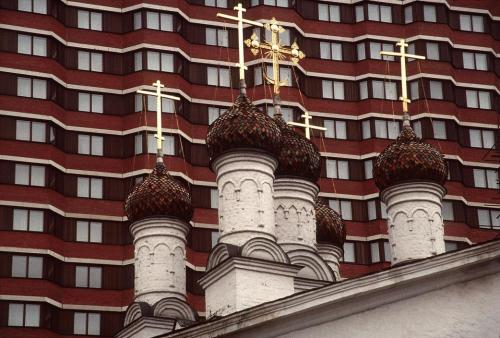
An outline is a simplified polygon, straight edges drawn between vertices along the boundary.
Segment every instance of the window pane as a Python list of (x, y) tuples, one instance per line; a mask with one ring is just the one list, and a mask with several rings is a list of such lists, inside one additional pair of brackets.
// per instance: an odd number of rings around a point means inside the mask
[(334, 81), (334, 97), (335, 99), (344, 100), (344, 82)]
[(420, 138), (422, 138), (422, 132), (421, 121), (415, 121), (413, 124), (413, 128), (416, 135)]
[(385, 85), (385, 95), (386, 99), (391, 100), (397, 100), (397, 91), (396, 87), (397, 87), (395, 82), (386, 82)]
[(91, 140), (92, 150), (92, 155), (101, 156), (103, 155), (103, 137), (99, 136), (92, 136)]
[(340, 204), (339, 200), (329, 200), (329, 207), (338, 213), (340, 213)]
[(103, 95), (99, 94), (92, 94), (92, 112), (97, 113), (103, 113)]
[(91, 335), (99, 335), (100, 333), (100, 314), (97, 314), (92, 313), (88, 314), (88, 334)]
[(351, 201), (342, 200), (341, 202), (340, 200), (341, 215), (344, 220), (352, 220), (352, 210)]
[(28, 278), (42, 278), (43, 264), (43, 258), (41, 257), (31, 257), (31, 256), (27, 259), (29, 260), (28, 269)]
[(149, 70), (153, 70), (157, 71), (160, 70), (160, 53), (158, 52), (147, 51), (147, 67)]
[(373, 178), (373, 161), (371, 160), (365, 160), (364, 163), (364, 167), (365, 179), (369, 179)]
[(384, 98), (384, 94), (383, 81), (373, 80), (372, 83), (373, 98), (383, 99)]
[(27, 270), (26, 272), (27, 264), (27, 257), (25, 256), (21, 256), (13, 255), (12, 258), (12, 272), (11, 276), (14, 277), (18, 277), (25, 278), (27, 275)]
[(368, 209), (368, 220), (373, 220), (377, 218), (376, 207), (376, 203), (373, 199), (372, 201), (368, 201), (367, 205)]
[(206, 44), (209, 45), (216, 45), (217, 34), (217, 30), (212, 28), (206, 28)]
[(78, 153), (81, 154), (90, 154), (90, 136), (88, 135), (78, 135)]
[(339, 159), (338, 164), (338, 178), (341, 179), (347, 179), (349, 178), (348, 161), (340, 161)]
[(89, 287), (92, 288), (101, 288), (101, 281), (102, 269), (99, 267), (90, 267), (89, 270)]
[(381, 52), (381, 44), (376, 42), (370, 42), (370, 58), (375, 59), (381, 59), (380, 50)]
[(495, 143), (494, 136), (494, 132), (492, 131), (487, 130), (489, 131), (484, 130), (483, 132), (482, 130), (483, 142), (483, 147), (488, 149), (492, 149), (494, 147)]
[(27, 97), (31, 97), (31, 79), (28, 78), (18, 77), (17, 82), (17, 95), (20, 96)]
[(229, 87), (230, 85), (230, 81), (229, 70), (225, 68), (220, 68), (219, 71), (219, 85), (225, 87)]
[(355, 262), (355, 256), (354, 247), (354, 243), (349, 242), (345, 242), (343, 246), (344, 253), (343, 258), (344, 256), (344, 262), (348, 263), (351, 262)]
[(374, 263), (380, 262), (380, 258), (379, 243), (377, 242), (372, 242), (374, 243), (370, 243), (371, 258), (371, 262)]
[(381, 21), (384, 22), (392, 22), (392, 16), (391, 7), (389, 6), (385, 6), (381, 5), (380, 8)]
[(327, 160), (326, 163), (326, 174), (328, 178), (337, 178), (337, 164), (335, 160)]
[(335, 124), (335, 128), (336, 128), (335, 132), (337, 140), (338, 139), (347, 139), (346, 122), (342, 121), (336, 121)]
[(477, 91), (471, 90), (466, 90), (466, 97), (467, 107), (472, 108), (477, 108), (479, 107), (478, 102)]
[(74, 314), (74, 318), (73, 333), (76, 334), (86, 334), (86, 313), (75, 312)]
[(463, 67), (466, 69), (474, 69), (474, 53), (464, 52), (463, 53)]
[(207, 67), (207, 84), (210, 85), (218, 85), (218, 69), (213, 67)]
[(34, 13), (45, 14), (47, 14), (47, 0), (33, 0), (33, 9)]
[(226, 30), (218, 30), (218, 34), (217, 41), (218, 46), (223, 46), (227, 47), (228, 45), (228, 31)]
[(447, 252), (454, 251), (458, 249), (458, 246), (456, 242), (453, 242), (445, 241), (445, 252)]
[(364, 21), (364, 9), (362, 5), (355, 7), (355, 14), (356, 22)]
[(76, 228), (76, 241), (83, 242), (88, 242), (89, 240), (89, 234), (88, 236), (89, 228), (89, 222), (83, 221), (77, 221)]
[(453, 221), (454, 219), (453, 207), (453, 203), (449, 201), (443, 201), (442, 204), (442, 213), (443, 219), (449, 221)]
[(163, 31), (173, 31), (173, 19), (172, 15), (162, 13), (161, 16), (161, 24), (160, 29)]
[(141, 12), (138, 12), (134, 13), (134, 30), (138, 30), (138, 29), (142, 28), (142, 14)]
[(332, 43), (331, 46), (331, 56), (332, 60), (342, 60), (342, 44), (338, 43)]
[(430, 98), (433, 99), (443, 99), (443, 91), (442, 82), (438, 81), (435, 81), (431, 80), (430, 82), (429, 80), (430, 88)]
[(91, 193), (90, 197), (93, 198), (102, 198), (102, 179), (94, 178), (92, 178), (91, 181)]
[(77, 196), (80, 197), (89, 197), (89, 178), (83, 177), (78, 177), (77, 180)]
[(483, 17), (481, 16), (473, 15), (472, 18), (472, 30), (475, 32), (484, 32), (484, 26)]
[(83, 70), (89, 70), (90, 68), (90, 57), (88, 52), (82, 51), (78, 51), (78, 69)]
[(23, 315), (24, 305), (22, 304), (9, 304), (8, 325), (9, 326), (23, 326)]
[(382, 202), (380, 201), (381, 217), (383, 219), (387, 219), (387, 209), (386, 205)]
[(384, 242), (384, 260), (387, 261), (391, 261), (391, 250), (389, 242)]
[(24, 231), (28, 230), (28, 210), (20, 209), (14, 209), (13, 212), (13, 230), (19, 230)]
[(446, 139), (446, 125), (444, 121), (432, 121), (433, 128), (434, 134), (434, 138), (439, 139)]
[(173, 54), (166, 53), (162, 53), (161, 56), (161, 71), (168, 72), (173, 72)]
[(40, 325), (40, 305), (34, 304), (26, 304), (25, 327), (39, 327)]
[(365, 44), (363, 43), (359, 43), (356, 45), (357, 49), (357, 54), (358, 60), (364, 60), (366, 57), (365, 48)]
[(479, 99), (479, 108), (484, 109), (491, 109), (490, 93), (488, 92), (482, 91), (478, 91)]
[(34, 79), (33, 80), (33, 98), (35, 98), (46, 99), (47, 95), (46, 88), (46, 80)]
[(405, 23), (409, 23), (413, 22), (413, 16), (412, 7), (410, 6), (406, 6), (404, 10), (405, 19)]
[(90, 242), (95, 243), (102, 243), (102, 223), (100, 222), (90, 222)]
[(475, 66), (477, 70), (482, 70), (486, 71), (487, 69), (487, 59), (486, 54), (478, 53), (476, 53), (475, 56)]
[(174, 137), (172, 136), (165, 136), (165, 141), (163, 144), (163, 150), (164, 154), (169, 155), (175, 155), (175, 146)]
[(211, 208), (218, 208), (218, 197), (219, 199), (218, 193), (218, 189), (211, 189), (210, 192), (211, 193), (210, 198), (211, 204)]
[(44, 217), (43, 211), (31, 210), (29, 214), (29, 231), (40, 232), (44, 231), (43, 230), (43, 215)]
[(388, 121), (388, 128), (387, 126), (388, 132), (388, 138), (391, 139), (395, 139), (398, 137), (399, 133), (399, 123), (394, 121)]
[(280, 68), (280, 80), (282, 81), (286, 81), (286, 84), (283, 86), (291, 86), (292, 82), (291, 69), (289, 68)]
[(369, 98), (368, 97), (368, 84), (366, 80), (360, 82), (360, 98), (361, 100)]
[(329, 5), (329, 16), (330, 16), (329, 20), (333, 22), (340, 22), (340, 6), (334, 5)]
[(88, 267), (80, 266), (76, 266), (75, 269), (75, 287), (88, 287)]
[(94, 71), (98, 72), (102, 72), (102, 54), (98, 53), (91, 53), (91, 70)]
[(31, 126), (32, 130), (31, 131), (32, 141), (37, 142), (45, 142), (46, 140), (46, 127), (45, 123), (39, 122), (32, 122)]
[(491, 211), (491, 218), (492, 226), (495, 230), (496, 229), (500, 228), (500, 211), (492, 210)]
[(90, 16), (88, 11), (78, 10), (78, 28), (87, 29), (89, 29), (89, 24)]
[(364, 120), (362, 123), (362, 129), (363, 139), (367, 139), (371, 137), (370, 122), (369, 120)]
[(32, 40), (31, 36), (27, 35), (18, 34), (18, 53), (25, 54), (31, 54), (32, 52), (32, 47), (31, 42), (32, 44)]
[(469, 131), (470, 139), (470, 143), (471, 147), (482, 147), (482, 143), (481, 130), (471, 129)]
[(147, 28), (150, 29), (154, 29), (158, 30), (159, 28), (159, 13), (153, 12), (147, 12)]
[(387, 124), (385, 120), (375, 120), (375, 136), (379, 138), (387, 138)]
[(90, 110), (90, 94), (86, 93), (79, 93), (78, 100), (78, 110), (81, 111), (89, 112)]
[(41, 186), (39, 187), (45, 186), (45, 167), (41, 166), (31, 166), (31, 185), (34, 186)]
[(16, 140), (20, 140), (29, 141), (30, 139), (30, 122), (26, 121), (17, 120), (16, 123)]
[(471, 31), (472, 29), (471, 23), (471, 19), (470, 15), (462, 14), (461, 13), (459, 17), (460, 19), (460, 29), (466, 31)]
[(494, 170), (486, 170), (487, 182), (487, 184), (488, 188), (492, 188), (494, 189), (499, 188), (498, 179), (498, 175), (496, 171)]
[(439, 47), (438, 43), (435, 43), (427, 42), (426, 45), (427, 58), (431, 60), (439, 60)]
[(102, 14), (100, 13), (91, 12), (91, 29), (101, 31), (102, 29)]
[(209, 107), (208, 110), (208, 121), (209, 125), (213, 123), (219, 116), (219, 108), (215, 107)]
[(423, 6), (424, 12), (424, 21), (431, 22), (436, 22), (436, 7), (433, 5), (425, 5)]
[(320, 42), (320, 58), (325, 59), (329, 59), (331, 58), (330, 47), (330, 43), (328, 42)]
[(29, 183), (29, 165), (17, 164), (15, 166), (15, 184), (26, 185), (30, 184)]
[(333, 98), (333, 88), (332, 81), (324, 80), (322, 80), (322, 92), (323, 98)]
[(31, 0), (18, 0), (18, 10), (23, 11), (31, 12)]
[(415, 100), (419, 98), (419, 90), (418, 81), (414, 81), (410, 83), (410, 87), (411, 97), (410, 95), (411, 100)]
[(328, 120), (324, 120), (324, 127), (326, 128), (325, 133), (325, 137), (330, 138), (334, 138), (335, 136), (334, 121)]
[(479, 209), (477, 210), (478, 216), (478, 222), (480, 226), (484, 226), (489, 227), (491, 224), (490, 218), (490, 214), (489, 210), (485, 209)]
[(474, 181), (474, 186), (476, 187), (485, 188), (486, 186), (486, 179), (485, 170), (483, 169), (473, 169)]
[(218, 231), (212, 231), (211, 234), (211, 246), (212, 248), (216, 245), (218, 244), (218, 240), (220, 235)]
[(368, 7), (368, 18), (369, 20), (380, 21), (379, 9), (379, 5), (369, 4)]

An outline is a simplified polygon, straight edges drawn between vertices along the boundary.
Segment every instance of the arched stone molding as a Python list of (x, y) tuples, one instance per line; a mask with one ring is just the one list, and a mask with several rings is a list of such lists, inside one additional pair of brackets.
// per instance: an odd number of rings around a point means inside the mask
[(196, 321), (197, 317), (196, 313), (187, 303), (176, 298), (164, 298), (160, 300), (154, 305), (153, 310), (153, 314), (155, 317), (170, 318), (184, 320), (192, 321)]
[(223, 243), (218, 243), (211, 251), (209, 255), (207, 264), (206, 271), (208, 271), (216, 267), (223, 262), (232, 256), (236, 256), (238, 252), (238, 247)]
[(138, 319), (142, 317), (148, 316), (152, 316), (153, 315), (153, 311), (150, 305), (144, 302), (135, 302), (128, 306), (126, 313), (124, 321), (124, 326), (126, 326)]
[(264, 238), (253, 238), (244, 244), (241, 250), (241, 256), (244, 257), (255, 258), (274, 262), (281, 263), (290, 264), (290, 259), (281, 247), (274, 242), (268, 239)]
[(329, 243), (318, 243), (317, 246), (319, 256), (325, 261), (333, 272), (335, 277), (335, 281), (340, 281), (342, 278), (340, 274), (340, 260), (343, 256), (343, 248), (334, 245)]
[(295, 265), (302, 266), (302, 268), (298, 273), (296, 277), (331, 282), (335, 281), (335, 277), (333, 271), (323, 259), (316, 253), (306, 250), (302, 250), (292, 250), (287, 253), (290, 259), (291, 264)]

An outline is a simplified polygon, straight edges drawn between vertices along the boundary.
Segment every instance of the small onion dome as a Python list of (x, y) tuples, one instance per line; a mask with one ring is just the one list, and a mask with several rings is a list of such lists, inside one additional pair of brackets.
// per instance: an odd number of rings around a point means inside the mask
[(275, 121), (281, 131), (281, 148), (278, 154), (278, 166), (276, 172), (276, 176), (279, 177), (291, 176), (303, 178), (316, 183), (320, 173), (320, 154), (315, 144), (303, 136), (294, 131), (294, 129), (285, 122), (281, 116), (275, 117)]
[(448, 168), (443, 155), (429, 144), (424, 142), (418, 138), (410, 126), (404, 126), (402, 131), (396, 141), (389, 145), (376, 159), (373, 169), (373, 174), (376, 184), (381, 191), (391, 186), (405, 181), (420, 180), (436, 182), (443, 185), (447, 176)]
[(338, 247), (342, 248), (346, 237), (346, 229), (344, 221), (338, 213), (325, 204), (322, 200), (318, 198), (315, 203), (316, 223), (316, 238), (318, 243), (332, 244)]
[(184, 186), (170, 175), (164, 165), (160, 161), (155, 167), (149, 176), (142, 182), (135, 186), (131, 193), (128, 196), (125, 205), (125, 209), (128, 219), (132, 221), (136, 221), (144, 218), (165, 216), (179, 218), (187, 222), (191, 219), (193, 212), (190, 193)]
[(273, 119), (253, 105), (246, 95), (240, 94), (231, 108), (212, 123), (208, 129), (207, 137), (206, 141), (209, 155), (212, 160), (224, 152), (238, 148), (247, 148), (263, 150), (274, 155), (278, 153), (281, 136), (281, 132)]

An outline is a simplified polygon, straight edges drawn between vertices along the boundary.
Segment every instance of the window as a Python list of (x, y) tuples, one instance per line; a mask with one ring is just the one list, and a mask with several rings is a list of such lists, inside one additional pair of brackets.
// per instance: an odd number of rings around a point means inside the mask
[(405, 24), (412, 23), (413, 21), (413, 10), (412, 6), (408, 6), (404, 8), (404, 20)]
[(460, 30), (466, 31), (479, 32), (484, 32), (484, 20), (482, 16), (478, 15), (461, 14), (459, 15), (460, 25)]
[(329, 206), (338, 213), (339, 213), (344, 220), (352, 220), (352, 206), (351, 201), (347, 200), (343, 200), (331, 199), (333, 200), (329, 200)]
[(367, 202), (368, 218), (368, 220), (374, 220), (377, 218), (376, 201), (374, 200), (372, 200)]
[(265, 5), (281, 7), (288, 7), (288, 0), (264, 0), (263, 3)]
[(328, 98), (333, 99), (344, 100), (344, 83), (339, 81), (323, 80), (322, 83), (322, 90), (323, 98)]
[(88, 135), (80, 134), (78, 136), (78, 153), (88, 155), (103, 156), (103, 136)]
[(379, 242), (374, 242), (370, 243), (371, 261), (372, 263), (376, 263), (380, 262), (380, 255)]
[(142, 154), (143, 152), (143, 135), (141, 134), (136, 134), (134, 137), (134, 152), (137, 156), (137, 154)]
[(383, 219), (387, 219), (387, 207), (383, 202), (379, 201), (380, 205), (381, 213), (381, 218)]
[(102, 276), (102, 268), (100, 267), (76, 266), (75, 271), (75, 287), (92, 288), (101, 288)]
[(416, 81), (414, 81), (410, 82), (410, 98), (411, 100), (415, 100), (419, 99), (419, 84), (418, 80)]
[(79, 94), (78, 92), (78, 110), (80, 111), (98, 113), (103, 113), (103, 95), (99, 94), (95, 94), (87, 93), (80, 92)]
[(227, 8), (227, 0), (205, 0), (205, 6), (216, 7), (223, 8)]
[(498, 170), (492, 169), (483, 169), (473, 168), (474, 183), (474, 187), (496, 189), (500, 188), (498, 180)]
[(366, 80), (360, 82), (359, 87), (360, 99), (363, 100), (368, 98), (368, 81)]
[(206, 28), (206, 44), (209, 45), (219, 46), (226, 47), (228, 46), (228, 33), (227, 29)]
[(356, 261), (355, 256), (355, 247), (353, 242), (345, 242), (343, 246), (343, 252), (344, 250), (343, 257), (343, 261), (346, 263), (353, 263)]
[(424, 17), (424, 21), (429, 22), (437, 22), (437, 18), (436, 7), (437, 6), (424, 4), (423, 7)]
[[(291, 38), (290, 37), (290, 30), (286, 28), (284, 28), (284, 31), (280, 33), (279, 34), (279, 40), (281, 44), (286, 46), (290, 45)], [(264, 29), (264, 40), (270, 42), (272, 41), (272, 35), (271, 31), (266, 29), (265, 31)], [(257, 32), (255, 33), (259, 36), (257, 33)]]
[(366, 59), (365, 44), (365, 43), (361, 42), (363, 43), (359, 43), (356, 45), (357, 51), (357, 57), (358, 61), (360, 61)]
[(19, 96), (36, 98), (41, 99), (47, 99), (47, 81), (40, 79), (34, 79), (22, 77), (17, 77), (17, 95)]
[(430, 94), (430, 98), (433, 99), (437, 99), (442, 100), (443, 98), (443, 86), (441, 81), (430, 80), (429, 82)]
[(333, 160), (327, 159), (326, 162), (326, 175), (328, 178), (345, 179), (349, 179), (349, 168), (348, 161), (342, 160)]
[(15, 184), (20, 185), (40, 186), (41, 187), (45, 186), (45, 167), (37, 165), (15, 164)]
[(99, 178), (79, 177), (77, 179), (77, 197), (92, 198), (103, 199), (103, 180)]
[(77, 27), (83, 29), (89, 29), (93, 30), (102, 31), (102, 14), (97, 12), (92, 12), (84, 10), (78, 10), (78, 23)]
[(211, 248), (215, 247), (218, 243), (218, 242), (220, 235), (218, 231), (212, 231), (211, 234)]
[(437, 139), (446, 139), (446, 125), (445, 121), (433, 120), (432, 123), (434, 138)]
[(389, 51), (393, 52), (394, 50), (394, 45), (389, 43), (370, 42), (369, 44), (370, 52), (370, 58), (373, 59), (381, 59), (385, 60), (394, 61), (394, 56), (383, 56), (379, 53), (383, 50), (384, 51)]
[(397, 86), (395, 82), (386, 82), (379, 80), (372, 80), (372, 97), (375, 98), (380, 99), (397, 100)]
[(218, 197), (219, 199), (218, 193), (218, 189), (211, 189), (210, 192), (210, 198), (211, 208), (216, 209), (218, 208)]
[(43, 211), (26, 209), (13, 209), (13, 230), (23, 231), (42, 232), (44, 224), (44, 215)]
[(500, 210), (481, 209), (477, 209), (478, 219), (478, 223), (481, 228), (494, 229), (500, 229)]
[(165, 31), (173, 31), (173, 16), (170, 14), (154, 12), (148, 11), (146, 14), (146, 28), (151, 29)]
[[(279, 72), (280, 70), (280, 81), (282, 81), (287, 82), (281, 86), (291, 86), (292, 82), (292, 76), (291, 69), (286, 67), (280, 67)], [(254, 68), (254, 85), (261, 85), (263, 80), (262, 73), (262, 67), (258, 66)], [(272, 66), (267, 64), (266, 69), (266, 75), (272, 80), (274, 80), (274, 76)]]
[(463, 65), (465, 69), (472, 69), (485, 71), (488, 70), (487, 62), (487, 58), (486, 54), (482, 53), (463, 52)]
[(90, 335), (100, 335), (100, 313), (94, 313), (74, 312), (74, 326), (73, 334)]
[(356, 22), (364, 21), (365, 20), (364, 15), (364, 9), (362, 5), (359, 5), (355, 7), (355, 18)]
[(449, 221), (453, 221), (454, 219), (454, 213), (453, 206), (453, 202), (449, 201), (443, 201), (442, 204), (442, 214), (443, 220)]
[(373, 177), (373, 160), (369, 159), (370, 160), (366, 160), (362, 163), (364, 163), (364, 169), (365, 179), (372, 179)]
[(342, 60), (342, 44), (340, 43), (320, 42), (320, 56), (322, 59), (341, 60)]
[(445, 241), (445, 252), (455, 251), (458, 250), (458, 243), (456, 242)]
[(21, 120), (16, 120), (16, 140), (38, 142), (46, 142), (46, 124), (42, 122), (27, 121)]
[(36, 304), (27, 304), (13, 303), (9, 303), (8, 326), (27, 327), (40, 327), (40, 305)]
[(325, 133), (325, 137), (330, 138), (343, 139), (347, 139), (347, 130), (346, 123), (345, 121), (331, 120), (324, 120), (324, 126), (326, 129)]
[(362, 123), (362, 138), (365, 139), (371, 138), (371, 125), (369, 120), (364, 120)]
[(384, 261), (389, 262), (391, 261), (391, 256), (392, 258), (391, 251), (390, 245), (388, 241), (384, 241)]
[(474, 90), (466, 90), (466, 103), (467, 107), (471, 108), (490, 109), (491, 109), (491, 104), (490, 93), (486, 91)]
[(319, 20), (323, 21), (340, 22), (340, 6), (336, 5), (330, 5), (319, 3), (318, 6), (318, 16)]
[(36, 13), (41, 14), (47, 14), (47, 0), (18, 0), (18, 10), (23, 11)]
[(148, 51), (147, 54), (147, 69), (149, 70), (167, 72), (174, 72), (174, 61), (173, 54)]
[(143, 69), (143, 67), (142, 52), (140, 51), (134, 53), (134, 71), (139, 71)]
[(102, 243), (102, 228), (103, 226), (101, 222), (87, 221), (76, 221), (76, 241), (81, 242)]
[[(286, 122), (294, 121), (294, 116), (293, 109), (288, 107), (281, 107), (281, 112), (283, 120)], [(268, 105), (267, 108), (267, 112), (270, 117), (274, 117), (274, 113), (275, 111), (274, 106), (270, 105)]]
[(375, 137), (379, 138), (383, 138), (396, 139), (399, 134), (399, 122), (384, 120), (377, 120), (379, 119), (375, 120)]
[(42, 278), (43, 264), (43, 258), (35, 256), (24, 256), (12, 255), (12, 270), (11, 277), (30, 278)]
[(222, 108), (214, 107), (208, 107), (208, 122), (209, 126), (211, 124), (220, 116)]
[(133, 16), (134, 20), (134, 30), (137, 30), (142, 28), (142, 12), (138, 11), (140, 12), (135, 12)]
[[(386, 22), (392, 22), (392, 15), (391, 6), (380, 5), (376, 4), (368, 4), (368, 20)], [(358, 19), (358, 14), (356, 9), (356, 19)]]
[(103, 57), (102, 53), (82, 51), (78, 51), (78, 70), (84, 70), (98, 72), (103, 72)]
[(438, 43), (430, 42), (426, 42), (426, 55), (427, 59), (432, 60), (438, 60), (440, 59), (439, 52), (439, 45)]
[(469, 129), (470, 139), (470, 143), (471, 147), (473, 147), (491, 149), (495, 146), (495, 136), (494, 131), (490, 130)]
[(17, 47), (18, 49), (18, 53), (39, 56), (47, 56), (47, 39), (44, 37), (32, 36), (28, 35), (18, 34), (18, 43)]
[[(162, 151), (164, 155), (175, 155), (175, 147), (174, 136), (171, 135), (168, 135), (164, 136), (165, 139), (162, 144)], [(149, 134), (147, 135), (148, 141), (148, 153), (152, 154), (156, 154), (157, 150), (157, 139), (156, 139), (154, 134)]]
[[(157, 104), (155, 96), (147, 95), (135, 94), (135, 112), (142, 111), (144, 103), (146, 105), (145, 109), (148, 111), (152, 111), (157, 112)], [(173, 100), (166, 98), (161, 98), (161, 111), (164, 113), (174, 113), (175, 109), (175, 105)]]
[(230, 85), (230, 76), (229, 69), (223, 68), (211, 67), (207, 67), (207, 84), (216, 86), (229, 87)]

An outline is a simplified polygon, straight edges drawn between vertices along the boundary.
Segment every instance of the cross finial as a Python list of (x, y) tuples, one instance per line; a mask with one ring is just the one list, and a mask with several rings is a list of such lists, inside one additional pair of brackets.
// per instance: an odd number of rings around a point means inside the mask
[(260, 42), (254, 32), (250, 39), (245, 40), (246, 45), (251, 48), (252, 54), (257, 55), (260, 48), (267, 50), (265, 56), (272, 59), (273, 69), (273, 76), (272, 80), (264, 71), (264, 76), (267, 82), (274, 85), (273, 91), (275, 96), (279, 95), (281, 86), (286, 85), (287, 81), (281, 81), (279, 77), (279, 61), (286, 59), (286, 55), (290, 56), (290, 60), (294, 63), (298, 63), (299, 60), (305, 57), (305, 54), (299, 50), (299, 45), (295, 42), (289, 47), (282, 46), (278, 35), (286, 30), (280, 25), (273, 16), (272, 20), (264, 25), (266, 29), (271, 31), (271, 42)]
[(240, 2), (239, 4), (233, 8), (238, 12), (238, 17), (228, 15), (221, 13), (217, 13), (217, 16), (238, 22), (238, 38), (239, 58), (239, 62), (235, 65), (239, 68), (240, 90), (244, 92), (246, 87), (245, 80), (245, 74), (244, 72), (247, 68), (244, 61), (244, 50), (243, 27), (243, 23), (257, 26), (262, 28), (263, 24), (259, 22), (248, 20), (243, 18), (243, 12), (247, 12)]
[(395, 45), (400, 47), (400, 53), (394, 52), (381, 51), (380, 54), (382, 55), (399, 56), (401, 65), (401, 89), (402, 95), (399, 99), (403, 102), (403, 125), (409, 126), (410, 122), (408, 112), (408, 105), (411, 101), (408, 99), (407, 88), (406, 60), (407, 57), (417, 59), (425, 60), (425, 57), (423, 56), (411, 54), (406, 53), (406, 48), (408, 45), (403, 38)]
[(325, 132), (326, 128), (313, 125), (311, 125), (309, 121), (309, 120), (313, 118), (309, 115), (307, 111), (306, 111), (300, 116), (304, 118), (304, 123), (290, 122), (287, 124), (292, 125), (300, 127), (304, 127), (305, 131), (305, 135), (307, 139), (310, 139), (310, 129), (323, 130)]
[(161, 162), (163, 157), (162, 148), (162, 142), (164, 139), (162, 136), (162, 118), (161, 114), (162, 110), (161, 101), (162, 98), (166, 98), (174, 100), (180, 100), (180, 98), (178, 97), (165, 94), (162, 93), (161, 90), (165, 86), (158, 80), (151, 85), (157, 88), (155, 92), (143, 90), (138, 90), (137, 93), (147, 95), (156, 96), (157, 120), (157, 131), (155, 137), (157, 140), (157, 162)]

